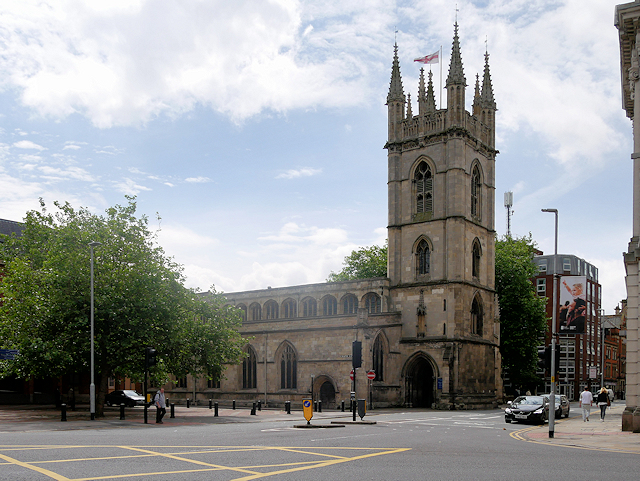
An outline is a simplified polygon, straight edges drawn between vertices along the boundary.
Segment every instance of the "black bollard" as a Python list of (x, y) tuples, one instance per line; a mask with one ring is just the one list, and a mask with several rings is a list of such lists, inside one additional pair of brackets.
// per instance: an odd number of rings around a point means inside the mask
[(209, 409), (212, 409), (212, 399), (209, 399)]
[(218, 402), (215, 402), (214, 405), (214, 417), (218, 417)]
[(61, 422), (66, 422), (67, 420), (67, 405), (64, 403), (62, 403), (61, 406)]
[(175, 404), (173, 403), (171, 404), (170, 405), (170, 418), (175, 418)]
[(236, 410), (236, 402), (234, 399), (232, 402), (232, 409), (235, 410)]
[(256, 415), (256, 402), (253, 402), (251, 411), (251, 415)]
[(318, 412), (321, 413), (322, 411), (322, 402), (320, 399), (318, 402)]
[(257, 404), (258, 410), (259, 411), (261, 411), (261, 400), (258, 400)]
[(125, 405), (126, 404), (122, 403), (120, 405), (120, 420), (125, 420)]
[(187, 398), (186, 403), (186, 407), (189, 408), (190, 408), (190, 400), (191, 399)]
[(291, 401), (286, 401), (285, 404), (285, 410), (287, 414), (291, 414)]
[(343, 399), (341, 402), (341, 412), (345, 412), (345, 402)]
[(144, 407), (143, 418), (144, 424), (147, 424), (148, 422), (148, 410), (149, 404), (145, 402)]

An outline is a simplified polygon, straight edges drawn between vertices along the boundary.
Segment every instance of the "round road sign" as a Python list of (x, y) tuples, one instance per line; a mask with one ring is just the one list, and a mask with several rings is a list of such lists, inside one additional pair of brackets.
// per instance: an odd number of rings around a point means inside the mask
[(350, 380), (352, 380), (353, 382), (354, 378), (354, 370), (352, 369), (350, 373)]
[(374, 380), (375, 378), (375, 371), (371, 370), (367, 372), (367, 376), (369, 380)]

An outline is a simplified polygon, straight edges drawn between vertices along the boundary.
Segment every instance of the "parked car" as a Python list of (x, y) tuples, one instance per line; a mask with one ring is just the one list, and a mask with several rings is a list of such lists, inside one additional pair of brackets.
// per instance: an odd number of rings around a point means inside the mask
[(137, 405), (144, 405), (144, 396), (133, 390), (117, 390), (110, 393), (105, 396), (105, 403), (109, 406), (116, 405), (114, 406), (119, 406), (120, 404), (124, 404), (129, 407), (133, 407)]
[[(567, 418), (569, 417), (570, 409), (570, 403), (567, 397), (564, 395), (555, 394), (555, 419), (561, 419), (563, 415)], [(551, 394), (544, 394), (544, 396), (550, 399)]]
[(528, 395), (518, 397), (512, 402), (508, 402), (508, 406), (505, 409), (505, 422), (510, 423), (513, 421), (526, 421), (535, 422), (539, 424), (544, 424), (548, 418), (549, 406), (549, 398), (545, 396), (538, 396)]

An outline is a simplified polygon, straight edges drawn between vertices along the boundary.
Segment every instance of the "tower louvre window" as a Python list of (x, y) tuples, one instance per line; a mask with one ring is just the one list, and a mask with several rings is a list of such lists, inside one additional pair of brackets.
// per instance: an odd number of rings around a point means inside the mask
[(482, 307), (480, 303), (477, 298), (474, 298), (472, 305), (471, 312), (471, 327), (472, 333), (482, 337), (483, 335), (483, 316)]
[(480, 219), (481, 217), (481, 181), (479, 167), (475, 165), (472, 172), (471, 189), (471, 214), (473, 218)]
[(480, 268), (481, 250), (479, 242), (476, 238), (472, 248), (472, 276), (475, 278), (479, 278), (480, 274)]
[(417, 262), (416, 261), (417, 273), (419, 275), (424, 275), (429, 274), (430, 270), (430, 249), (428, 244), (423, 238), (418, 245), (416, 252)]
[(423, 161), (418, 166), (415, 173), (416, 193), (416, 213), (433, 213), (433, 179), (431, 169), (427, 163)]

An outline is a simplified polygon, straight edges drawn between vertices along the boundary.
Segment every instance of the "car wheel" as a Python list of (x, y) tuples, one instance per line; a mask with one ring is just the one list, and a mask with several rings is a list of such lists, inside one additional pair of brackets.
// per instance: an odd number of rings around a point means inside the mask
[(505, 419), (506, 424), (507, 423), (511, 423), (511, 420), (506, 418)]

